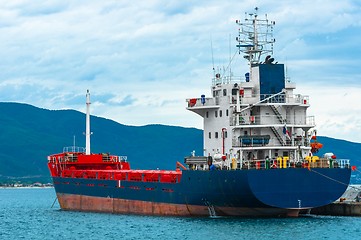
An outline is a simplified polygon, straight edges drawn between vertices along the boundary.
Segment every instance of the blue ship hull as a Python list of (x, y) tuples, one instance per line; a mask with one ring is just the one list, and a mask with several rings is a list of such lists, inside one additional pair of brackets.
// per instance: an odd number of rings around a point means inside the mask
[(181, 180), (176, 183), (110, 180), (53, 177), (55, 189), (62, 209), (70, 210), (107, 212), (164, 215), (206, 215), (210, 214), (243, 216), (298, 215), (299, 210), (312, 208), (326, 205), (335, 201), (345, 192), (350, 180), (351, 168), (314, 168), (310, 169), (304, 168), (289, 168), (288, 169), (248, 170), (196, 171), (187, 170), (182, 172)]

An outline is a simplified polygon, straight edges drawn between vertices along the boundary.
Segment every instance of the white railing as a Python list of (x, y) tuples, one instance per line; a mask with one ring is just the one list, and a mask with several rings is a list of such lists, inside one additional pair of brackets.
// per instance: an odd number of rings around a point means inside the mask
[(187, 108), (188, 107), (190, 108), (195, 107), (212, 106), (219, 105), (217, 104), (215, 98), (193, 98), (189, 99), (186, 99), (187, 104)]
[(287, 157), (281, 158), (280, 157), (276, 159), (258, 160), (257, 159), (244, 161), (242, 163), (241, 169), (260, 169), (283, 168), (310, 168), (308, 169), (317, 168), (350, 168), (349, 159), (337, 159), (331, 160), (322, 158), (315, 161), (311, 161), (303, 160), (297, 161), (291, 160)]
[[(309, 105), (309, 97), (305, 95), (296, 94), (294, 95), (287, 95), (281, 94), (265, 101), (260, 103), (261, 104), (272, 103), (279, 103), (296, 104)], [(217, 105), (219, 104), (218, 99), (219, 98), (189, 98), (191, 99), (186, 99), (187, 104), (188, 102), (188, 107), (193, 107), (212, 106)], [(240, 104), (253, 104), (260, 101), (261, 100), (271, 96), (272, 95), (266, 94), (257, 95), (255, 94), (246, 94), (242, 96), (241, 95), (239, 100)], [(236, 96), (232, 95), (234, 96), (229, 96), (229, 103), (232, 104), (237, 104), (237, 101)]]
[(307, 116), (306, 119), (306, 125), (310, 125), (315, 126), (316, 125), (315, 122), (315, 116)]
[(83, 153), (85, 152), (85, 148), (83, 147), (71, 146), (67, 146), (69, 147), (64, 147), (63, 150), (64, 154), (66, 152)]
[[(315, 124), (315, 120), (314, 116), (308, 116), (304, 117), (296, 115), (297, 116), (290, 116), (290, 117), (286, 119), (280, 116), (276, 115), (259, 115), (255, 116), (238, 116), (238, 125), (270, 125), (279, 124), (300, 125), (310, 125), (314, 126)], [(233, 126), (237, 126), (237, 118), (237, 116), (230, 117), (230, 125)]]
[[(276, 96), (262, 102), (259, 104), (272, 103), (281, 103), (296, 104), (309, 105), (309, 96), (305, 95), (295, 94), (290, 95), (286, 94), (281, 94)], [(253, 104), (267, 98), (272, 96), (274, 94), (245, 94), (242, 96), (240, 96), (240, 100), (239, 100), (241, 104)], [(235, 96), (231, 96), (230, 99), (230, 103), (232, 104), (236, 104), (237, 100)]]
[(224, 76), (222, 77), (218, 77), (212, 78), (212, 86), (223, 84), (235, 83), (246, 82), (245, 77), (239, 76)]

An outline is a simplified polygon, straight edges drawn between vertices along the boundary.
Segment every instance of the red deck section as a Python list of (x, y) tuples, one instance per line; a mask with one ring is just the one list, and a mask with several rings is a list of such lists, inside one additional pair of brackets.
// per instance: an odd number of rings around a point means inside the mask
[(72, 152), (67, 152), (65, 153), (55, 154), (48, 157), (48, 166), (52, 177), (78, 178), (112, 180), (135, 181), (153, 182), (172, 183), (180, 182), (182, 174), (182, 172), (178, 170), (174, 171), (160, 170), (130, 170), (130, 164), (121, 158), (122, 157), (106, 154), (97, 154), (85, 155), (84, 153)]

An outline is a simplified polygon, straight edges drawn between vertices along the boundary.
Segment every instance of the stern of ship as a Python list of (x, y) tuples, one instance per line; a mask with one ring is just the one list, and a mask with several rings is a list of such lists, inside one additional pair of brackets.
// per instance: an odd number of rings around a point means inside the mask
[(256, 198), (263, 203), (273, 207), (289, 209), (291, 214), (299, 210), (312, 208), (327, 205), (337, 200), (347, 189), (350, 180), (351, 168), (288, 168), (286, 169), (271, 169), (266, 171), (250, 170), (248, 174), (248, 179), (250, 188)]

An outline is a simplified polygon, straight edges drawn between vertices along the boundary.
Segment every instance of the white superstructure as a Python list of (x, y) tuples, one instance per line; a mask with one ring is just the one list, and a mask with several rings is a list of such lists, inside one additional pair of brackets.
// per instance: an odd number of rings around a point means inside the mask
[(273, 22), (267, 19), (258, 19), (257, 14), (249, 14), (243, 23), (236, 21), (240, 28), (239, 37), (237, 37), (239, 52), (244, 54), (244, 58), (248, 60), (250, 68), (243, 79), (236, 79), (216, 73), (212, 81), (211, 96), (207, 97), (203, 95), (199, 98), (187, 99), (188, 105), (187, 109), (196, 113), (204, 118), (204, 156), (213, 158), (213, 164), (219, 167), (237, 169), (242, 168), (246, 164), (254, 164), (258, 161), (275, 160), (282, 158), (289, 164), (295, 164), (311, 156), (310, 139), (312, 135), (312, 129), (315, 125), (313, 116), (307, 116), (307, 109), (310, 105), (308, 96), (293, 93), (296, 85), (285, 78), (284, 64), (273, 63), (275, 59), (271, 57), (274, 40), (272, 36)]

